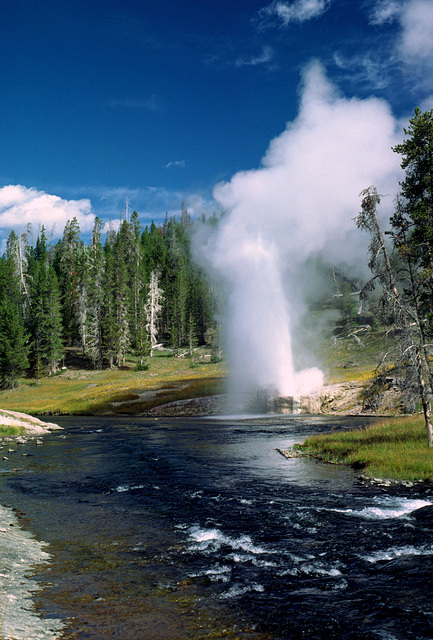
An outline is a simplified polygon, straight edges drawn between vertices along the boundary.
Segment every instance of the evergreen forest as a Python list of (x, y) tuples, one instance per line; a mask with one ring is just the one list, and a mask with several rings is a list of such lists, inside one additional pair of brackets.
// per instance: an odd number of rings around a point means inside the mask
[(135, 358), (137, 369), (146, 369), (156, 346), (168, 344), (175, 354), (180, 350), (192, 352), (198, 345), (209, 344), (216, 358), (218, 333), (215, 318), (217, 296), (214, 287), (205, 273), (191, 258), (191, 241), (196, 226), (217, 224), (216, 216), (193, 221), (183, 205), (180, 219), (167, 217), (162, 225), (151, 224), (142, 229), (136, 210), (122, 221), (117, 231), (111, 226), (102, 241), (103, 221), (96, 217), (89, 243), (83, 242), (77, 218), (68, 221), (58, 243), (49, 243), (44, 227), (39, 229), (35, 241), (31, 227), (19, 235), (12, 231), (8, 237), (5, 254), (0, 258), (0, 387), (12, 388), (23, 371), (36, 377), (55, 374), (63, 365), (66, 347), (77, 347), (95, 369), (125, 366), (127, 356)]

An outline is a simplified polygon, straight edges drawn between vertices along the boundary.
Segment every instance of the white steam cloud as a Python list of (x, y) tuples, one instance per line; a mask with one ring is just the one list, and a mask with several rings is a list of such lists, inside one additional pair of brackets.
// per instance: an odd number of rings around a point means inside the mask
[(401, 40), (398, 44), (398, 49), (402, 58), (408, 62), (416, 63), (423, 62), (431, 73), (432, 66), (433, 46), (433, 2), (430, 0), (411, 0), (403, 5), (400, 19), (402, 30)]
[(0, 188), (0, 230), (6, 231), (13, 229), (17, 231), (24, 228), (29, 224), (34, 225), (44, 225), (47, 231), (51, 233), (54, 228), (54, 235), (61, 235), (67, 221), (76, 217), (82, 231), (90, 231), (93, 226), (95, 217), (91, 211), (91, 204), (89, 199), (71, 200), (65, 200), (57, 196), (20, 185), (9, 185)]
[(400, 28), (395, 38), (394, 50), (401, 63), (409, 68), (412, 75), (421, 78), (425, 86), (431, 86), (431, 79), (433, 52), (433, 0), (379, 0), (374, 6), (370, 18), (370, 23), (377, 26), (393, 22), (397, 22)]
[(319, 371), (295, 372), (293, 368), (291, 334), (296, 310), (302, 300), (304, 285), (298, 278), (302, 266), (309, 257), (320, 252), (336, 262), (365, 263), (366, 239), (356, 228), (353, 219), (359, 211), (361, 190), (375, 183), (379, 192), (395, 195), (400, 177), (399, 157), (390, 149), (398, 141), (396, 122), (386, 102), (375, 98), (363, 100), (342, 97), (327, 78), (321, 65), (316, 61), (305, 70), (298, 117), (270, 145), (259, 169), (237, 173), (230, 182), (215, 186), (214, 197), (226, 212), (215, 236), (208, 241), (205, 250), (212, 266), (231, 284), (227, 325), (227, 344), (235, 383), (240, 391), (263, 387), (275, 388), (282, 396), (311, 392), (321, 384), (322, 378)]

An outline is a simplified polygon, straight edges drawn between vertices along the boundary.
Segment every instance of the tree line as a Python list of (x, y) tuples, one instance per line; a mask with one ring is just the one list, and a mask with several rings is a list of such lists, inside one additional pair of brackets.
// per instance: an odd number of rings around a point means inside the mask
[(18, 235), (12, 230), (7, 241), (5, 253), (0, 257), (0, 387), (11, 388), (24, 371), (37, 376), (55, 374), (62, 365), (66, 347), (79, 346), (95, 368), (124, 366), (128, 353), (136, 356), (137, 368), (147, 368), (147, 360), (158, 343), (168, 343), (174, 351), (187, 348), (192, 351), (195, 346), (207, 342), (215, 349), (218, 331), (215, 321), (217, 298), (214, 286), (205, 273), (192, 259), (191, 242), (196, 224), (217, 224), (216, 215), (193, 222), (183, 204), (180, 219), (166, 217), (164, 223), (158, 226), (153, 222), (143, 229), (136, 211), (121, 223), (117, 232), (111, 225), (102, 243), (103, 221), (96, 217), (89, 243), (83, 242), (77, 218), (66, 223), (61, 240), (54, 244), (48, 242), (44, 226), (40, 229), (35, 242), (31, 242), (31, 229)]

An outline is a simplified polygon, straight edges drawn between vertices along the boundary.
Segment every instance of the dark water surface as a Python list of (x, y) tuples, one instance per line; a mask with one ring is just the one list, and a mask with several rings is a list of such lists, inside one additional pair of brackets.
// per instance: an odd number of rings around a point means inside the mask
[(46, 587), (36, 600), (42, 616), (66, 620), (65, 638), (105, 640), (254, 639), (433, 639), (433, 489), (364, 487), (353, 470), (304, 459), (286, 460), (276, 452), (312, 433), (361, 424), (359, 419), (334, 419), (285, 416), (250, 420), (231, 419), (63, 418), (56, 420), (65, 430), (45, 436), (43, 445), (27, 444), (21, 449), (32, 457), (16, 457), (3, 475), (0, 500), (19, 509), (22, 525), (51, 546), (52, 562), (36, 574)]

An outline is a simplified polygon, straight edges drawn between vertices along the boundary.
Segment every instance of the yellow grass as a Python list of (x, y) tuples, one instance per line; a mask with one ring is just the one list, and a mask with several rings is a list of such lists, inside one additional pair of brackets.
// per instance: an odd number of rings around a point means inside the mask
[(57, 376), (37, 380), (24, 378), (16, 389), (0, 392), (0, 404), (1, 408), (37, 415), (52, 413), (67, 413), (77, 415), (98, 415), (106, 412), (124, 414), (139, 414), (155, 405), (188, 397), (211, 395), (222, 392), (225, 372), (223, 363), (199, 363), (192, 367), (189, 358), (180, 358), (163, 355), (157, 355), (149, 359), (150, 366), (148, 371), (136, 371), (134, 362), (128, 362), (126, 368), (98, 371), (75, 368), (67, 369)]

